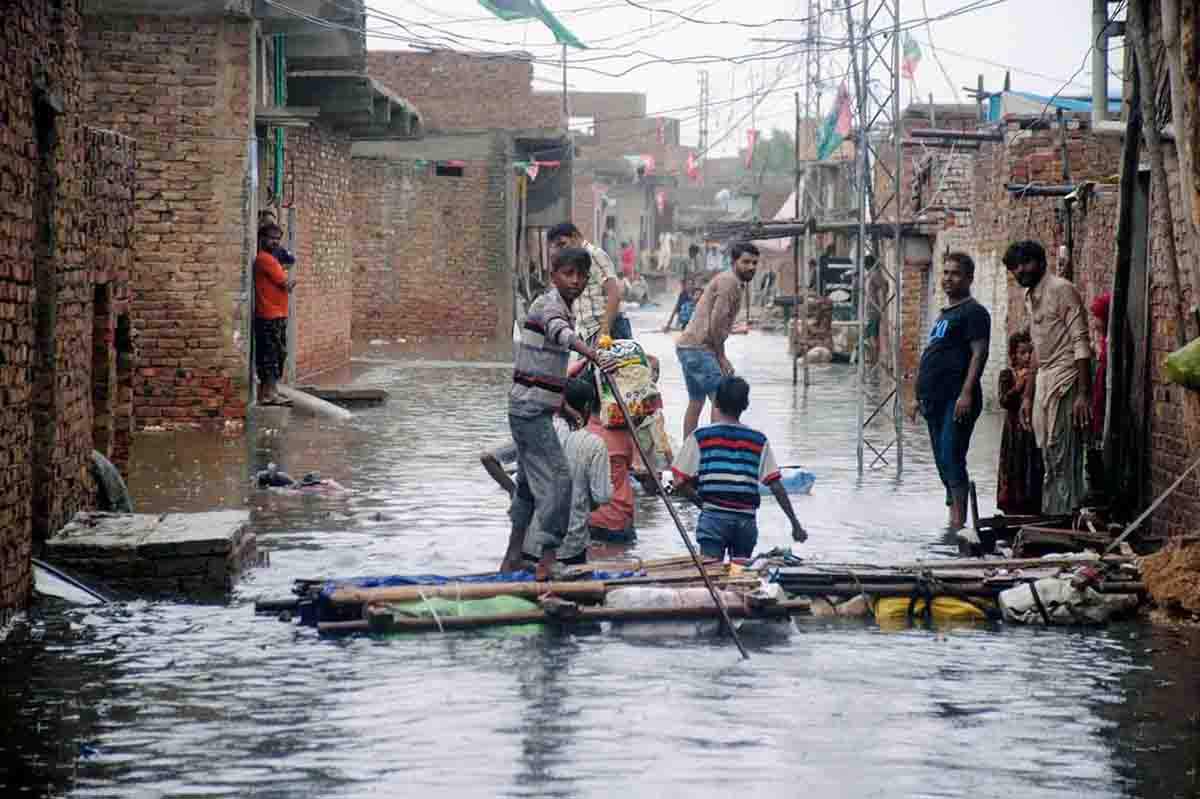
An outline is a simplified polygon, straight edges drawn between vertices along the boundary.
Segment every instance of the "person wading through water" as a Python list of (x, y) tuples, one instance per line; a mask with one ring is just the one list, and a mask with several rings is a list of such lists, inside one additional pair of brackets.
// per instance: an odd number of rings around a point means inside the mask
[(570, 470), (553, 423), (554, 416), (562, 408), (569, 354), (572, 350), (608, 372), (615, 365), (610, 355), (590, 348), (576, 332), (572, 306), (587, 284), (592, 261), (587, 250), (576, 248), (558, 249), (551, 261), (551, 288), (532, 303), (521, 329), (521, 339), (516, 348), (513, 381), (509, 396), (509, 421), (513, 440), (517, 448), (518, 478), (511, 511), (512, 531), (501, 571), (515, 571), (522, 568), (521, 554), (526, 532), (533, 523), (538, 531), (541, 556), (537, 569), (539, 579), (555, 575), (561, 568), (557, 562), (557, 551), (567, 532), (570, 520), (572, 482)]
[(741, 303), (744, 286), (755, 277), (759, 259), (759, 249), (749, 242), (738, 242), (731, 247), (732, 268), (714, 277), (705, 288), (689, 322), (676, 344), (676, 352), (684, 375), (689, 401), (685, 415), (683, 431), (685, 439), (691, 435), (699, 424), (700, 416), (708, 399), (714, 395), (722, 377), (733, 375), (734, 369), (725, 352), (725, 343), (732, 331)]

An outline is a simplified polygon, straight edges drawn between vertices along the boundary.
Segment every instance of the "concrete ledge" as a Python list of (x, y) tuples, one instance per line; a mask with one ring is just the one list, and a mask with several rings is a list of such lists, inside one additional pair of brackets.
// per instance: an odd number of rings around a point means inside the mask
[(238, 573), (251, 564), (257, 555), (255, 537), (249, 530), (249, 513), (245, 511), (218, 511), (204, 513), (151, 515), (82, 512), (46, 543), (46, 560), (67, 570), (95, 580), (119, 592), (156, 596), (184, 594), (196, 598), (212, 598), (231, 589)]

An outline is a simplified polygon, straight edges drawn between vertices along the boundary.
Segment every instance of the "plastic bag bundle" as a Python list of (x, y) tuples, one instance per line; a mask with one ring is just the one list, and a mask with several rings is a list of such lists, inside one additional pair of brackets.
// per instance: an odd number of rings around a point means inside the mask
[[(632, 340), (615, 340), (605, 350), (617, 359), (618, 367), (611, 374), (632, 416), (634, 428), (662, 408), (662, 398), (652, 376), (650, 364), (641, 346)], [(626, 421), (607, 381), (602, 379), (599, 386), (601, 406), (600, 420), (606, 427), (617, 428), (626, 426)]]
[(1164, 368), (1167, 377), (1170, 381), (1191, 389), (1200, 390), (1200, 337), (1185, 346), (1169, 354), (1165, 359)]

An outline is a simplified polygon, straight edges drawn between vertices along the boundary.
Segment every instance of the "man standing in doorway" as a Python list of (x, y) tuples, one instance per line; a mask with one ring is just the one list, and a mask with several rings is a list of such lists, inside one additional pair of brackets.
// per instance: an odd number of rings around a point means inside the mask
[(295, 287), (295, 280), (291, 279), (277, 256), (281, 251), (282, 229), (274, 223), (268, 223), (259, 229), (257, 254), (254, 263), (255, 313), (253, 324), (255, 359), (259, 381), (257, 400), (260, 405), (288, 406), (292, 403), (278, 393), (277, 386), (283, 374), (287, 355), (287, 326), (289, 307), (289, 295)]
[(592, 263), (587, 286), (574, 305), (578, 332), (588, 344), (594, 345), (600, 336), (608, 335), (616, 339), (632, 339), (631, 327), (627, 318), (620, 314), (620, 306), (622, 290), (613, 262), (603, 250), (585, 239), (573, 222), (563, 222), (551, 228), (547, 235), (551, 260), (560, 252), (568, 248), (585, 249), (588, 253)]
[(677, 343), (677, 354), (683, 371), (689, 399), (683, 430), (685, 440), (695, 431), (705, 404), (715, 394), (722, 377), (733, 375), (734, 370), (725, 353), (725, 343), (732, 330), (741, 304), (744, 288), (755, 276), (759, 259), (759, 249), (749, 242), (738, 242), (731, 249), (732, 269), (717, 275), (706, 286), (689, 322)]
[(1034, 433), (1044, 461), (1043, 512), (1049, 515), (1069, 514), (1082, 505), (1086, 492), (1085, 459), (1091, 416), (1091, 352), (1087, 312), (1078, 289), (1069, 281), (1047, 272), (1046, 254), (1042, 245), (1035, 241), (1022, 241), (1010, 245), (1002, 261), (1025, 291), (1025, 303), (1035, 355), (1033, 367), (1034, 379), (1028, 380), (1021, 408), (1021, 424)]
[(934, 324), (920, 362), (913, 416), (919, 408), (927, 423), (937, 470), (946, 491), (946, 503), (950, 507), (949, 526), (952, 531), (962, 529), (966, 523), (967, 500), (970, 485), (966, 460), (973, 428), (982, 410), (981, 379), (988, 356), (991, 321), (989, 312), (970, 295), (976, 265), (966, 253), (950, 252), (944, 259), (942, 285), (948, 304), (943, 308)]

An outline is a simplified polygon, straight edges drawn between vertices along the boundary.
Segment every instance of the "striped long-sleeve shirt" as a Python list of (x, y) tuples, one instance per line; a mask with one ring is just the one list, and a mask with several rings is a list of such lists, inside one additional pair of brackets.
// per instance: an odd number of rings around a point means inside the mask
[(509, 396), (509, 413), (517, 416), (533, 417), (543, 413), (557, 411), (561, 405), (566, 379), (568, 360), (572, 345), (576, 342), (575, 320), (570, 307), (564, 300), (557, 289), (552, 288), (532, 302), (521, 330), (521, 339), (516, 348), (512, 389)]
[(705, 510), (755, 515), (760, 503), (758, 483), (769, 484), (782, 477), (766, 436), (758, 431), (740, 424), (714, 424), (699, 428), (684, 441), (672, 469), (676, 479), (685, 482), (693, 480)]

